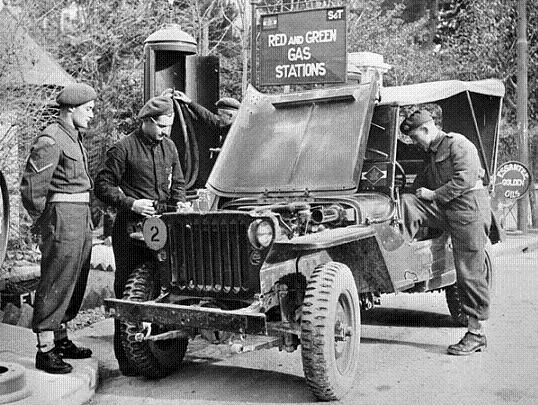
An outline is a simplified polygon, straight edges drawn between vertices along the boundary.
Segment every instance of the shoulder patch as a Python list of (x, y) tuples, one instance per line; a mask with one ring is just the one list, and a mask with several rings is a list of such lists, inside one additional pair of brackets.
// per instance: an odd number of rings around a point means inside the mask
[(53, 165), (52, 163), (51, 163), (44, 166), (40, 168), (37, 165), (33, 160), (31, 157), (28, 161), (29, 164), (32, 168), (35, 173), (39, 173), (43, 172), (48, 169), (54, 166)]

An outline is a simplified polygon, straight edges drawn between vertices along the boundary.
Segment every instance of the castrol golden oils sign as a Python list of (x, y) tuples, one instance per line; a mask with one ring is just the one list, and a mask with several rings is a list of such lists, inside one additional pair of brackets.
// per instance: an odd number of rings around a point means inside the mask
[(522, 163), (514, 161), (510, 161), (501, 165), (496, 172), (495, 181), (495, 194), (501, 198), (508, 200), (516, 200), (524, 196), (528, 192), (531, 181), (531, 176), (529, 170)]

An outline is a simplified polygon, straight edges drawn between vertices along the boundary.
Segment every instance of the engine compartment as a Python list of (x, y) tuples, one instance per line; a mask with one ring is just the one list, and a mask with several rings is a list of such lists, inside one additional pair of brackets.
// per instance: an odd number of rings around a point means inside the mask
[(224, 209), (231, 209), (249, 212), (259, 215), (272, 214), (278, 221), (280, 234), (279, 237), (291, 239), (295, 237), (321, 232), (327, 229), (332, 229), (351, 225), (360, 224), (362, 219), (360, 207), (353, 200), (340, 202), (328, 201), (303, 201), (281, 202), (266, 204), (256, 204), (251, 200), (236, 200), (223, 206)]

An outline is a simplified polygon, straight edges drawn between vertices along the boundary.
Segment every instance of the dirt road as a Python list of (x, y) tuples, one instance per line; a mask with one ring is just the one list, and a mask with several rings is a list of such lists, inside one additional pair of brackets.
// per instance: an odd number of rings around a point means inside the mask
[[(525, 254), (509, 254), (495, 258), (496, 270), (491, 321), (488, 326), (488, 351), (468, 357), (454, 357), (446, 354), (446, 346), (457, 341), (466, 330), (451, 323), (442, 293), (387, 296), (382, 299), (382, 306), (363, 314), (361, 349), (362, 367), (353, 390), (341, 403), (348, 404), (538, 404), (538, 386), (535, 381), (538, 370), (538, 250)], [(102, 366), (100, 387), (90, 405), (192, 404), (267, 403), (310, 403), (315, 401), (303, 379), (300, 351), (289, 354), (274, 349), (232, 356), (226, 346), (205, 345), (195, 340), (182, 368), (175, 374), (159, 381), (150, 381), (143, 378), (128, 378), (120, 375), (113, 357), (111, 339), (112, 323), (108, 321), (82, 331), (84, 342), (94, 348)]]

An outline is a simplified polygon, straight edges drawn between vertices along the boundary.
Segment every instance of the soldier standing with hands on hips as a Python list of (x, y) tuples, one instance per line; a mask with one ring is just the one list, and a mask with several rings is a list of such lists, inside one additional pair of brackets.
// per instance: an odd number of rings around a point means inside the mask
[[(133, 242), (129, 235), (133, 230), (133, 225), (140, 221), (145, 217), (157, 214), (156, 203), (165, 204), (173, 210), (177, 208), (186, 208), (185, 183), (176, 146), (169, 137), (174, 119), (173, 104), (171, 95), (150, 98), (137, 115), (142, 121), (141, 127), (119, 141), (109, 149), (96, 177), (95, 195), (105, 203), (118, 209), (112, 232), (112, 243), (116, 266), (114, 285), (114, 291), (117, 298), (121, 298), (126, 282), (133, 271), (152, 257), (151, 251)], [(138, 371), (129, 361), (124, 351), (121, 341), (121, 323), (115, 319), (114, 349), (120, 370), (124, 375), (137, 375)]]
[(67, 336), (66, 323), (74, 318), (80, 308), (86, 287), (90, 266), (92, 243), (92, 231), (90, 209), (90, 192), (92, 184), (88, 168), (88, 156), (83, 144), (80, 130), (87, 129), (93, 116), (94, 102), (97, 96), (93, 88), (85, 84), (79, 83), (65, 86), (56, 99), (60, 109), (57, 122), (48, 126), (33, 143), (22, 178), (21, 186), (22, 202), (34, 222), (34, 227), (40, 231), (41, 275), (35, 297), (32, 327), (37, 336), (36, 368), (55, 375), (72, 372), (72, 366), (62, 359), (79, 359), (92, 357), (91, 349), (76, 346)]
[(487, 344), (484, 326), (489, 316), (490, 299), (485, 266), (485, 248), (491, 223), (488, 190), (482, 185), (485, 172), (481, 165), (477, 149), (471, 141), (461, 134), (444, 132), (436, 126), (430, 113), (425, 110), (419, 110), (410, 115), (401, 124), (400, 131), (425, 150), (428, 154), (423, 172), (418, 174), (413, 185), (416, 194), (401, 194), (402, 210), (406, 230), (411, 237), (415, 236), (420, 226), (425, 226), (447, 231), (451, 236), (458, 288), (462, 296), (463, 310), (468, 319), (468, 331), (459, 342), (448, 347), (448, 353), (454, 355), (468, 355), (485, 349)]

